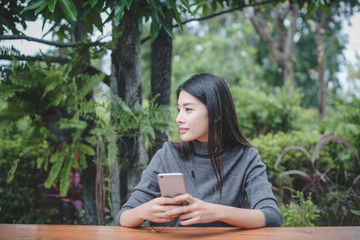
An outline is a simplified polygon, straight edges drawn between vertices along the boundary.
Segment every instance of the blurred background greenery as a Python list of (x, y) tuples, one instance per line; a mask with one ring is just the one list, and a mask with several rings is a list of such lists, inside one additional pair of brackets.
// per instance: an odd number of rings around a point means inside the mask
[[(4, 11), (1, 31), (3, 43), (7, 36), (23, 39), (19, 26), (12, 25), (11, 16), (20, 24), (41, 19), (52, 26), (49, 32), (61, 43), (65, 44), (33, 56), (25, 56), (15, 48), (1, 47), (1, 59), (7, 59), (1, 66), (0, 91), (0, 169), (3, 174), (0, 180), (0, 223), (91, 224), (112, 225), (114, 214), (126, 199), (144, 167), (156, 150), (156, 144), (169, 140), (178, 142), (179, 136), (175, 120), (175, 90), (185, 80), (196, 73), (211, 72), (221, 77), (228, 83), (234, 99), (239, 122), (243, 132), (260, 154), (267, 167), (267, 174), (278, 199), (285, 226), (315, 226), (360, 225), (360, 161), (358, 152), (360, 148), (360, 97), (358, 89), (360, 58), (355, 65), (347, 64), (344, 54), (346, 36), (341, 33), (342, 23), (360, 9), (359, 1), (271, 1), (267, 4), (250, 1), (239, 4), (233, 1), (155, 1), (151, 3), (135, 1), (87, 1), (82, 5), (70, 0), (38, 1), (21, 0), (16, 3), (1, 3)], [(117, 73), (106, 74), (97, 69), (111, 69), (117, 60), (112, 56), (112, 66), (107, 66), (101, 59), (116, 51), (121, 52), (127, 45), (118, 46), (116, 41), (126, 39), (126, 18), (129, 16), (138, 20), (139, 61), (140, 81), (135, 87), (138, 91), (122, 94), (120, 87), (135, 81), (133, 76), (129, 81), (118, 76), (125, 68), (122, 64)], [(165, 29), (168, 17), (182, 26), (165, 30), (171, 37), (170, 59), (163, 58), (170, 64), (169, 83), (158, 81), (169, 87), (169, 99), (163, 104), (160, 100), (167, 93), (154, 91), (154, 73), (164, 66), (153, 55), (155, 48), (154, 43)], [(286, 67), (271, 53), (272, 49), (265, 43), (254, 22), (255, 18), (267, 20), (263, 30), (268, 31), (279, 52), (287, 44), (293, 45), (289, 61), (293, 63), (293, 82), (284, 80)], [(120, 26), (112, 29), (113, 40), (109, 42), (91, 40), (96, 31), (106, 35), (105, 26), (112, 21)], [(345, 93), (338, 77), (341, 65), (347, 65), (349, 72), (347, 83), (353, 87)], [(87, 28), (81, 38), (75, 37), (77, 24), (83, 20)], [(289, 43), (284, 40), (281, 31), (291, 32), (292, 18), (296, 27)], [(321, 52), (324, 56), (325, 68), (321, 69)], [(173, 11), (174, 16), (169, 16), (166, 9)], [(144, 12), (135, 12), (140, 7)]]

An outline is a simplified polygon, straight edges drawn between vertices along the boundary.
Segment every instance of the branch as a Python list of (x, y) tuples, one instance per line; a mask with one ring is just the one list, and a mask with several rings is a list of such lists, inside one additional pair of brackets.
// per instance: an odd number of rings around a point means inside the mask
[(111, 42), (102, 42), (98, 41), (92, 42), (81, 42), (67, 43), (52, 41), (36, 38), (24, 35), (0, 35), (0, 40), (24, 40), (36, 42), (44, 44), (61, 48), (74, 47), (80, 46), (81, 45), (94, 46), (98, 45), (99, 46), (109, 44), (113, 43)]
[[(11, 61), (14, 59), (22, 61), (44, 61), (44, 57), (42, 56), (23, 56), (5, 55), (0, 55), (0, 59), (5, 60), (7, 60)], [(54, 57), (47, 57), (51, 62), (62, 63), (69, 61), (71, 59), (67, 58), (58, 56)]]
[(1, 35), (0, 38), (0, 40), (24, 40), (36, 42), (48, 45), (64, 48), (65, 47), (74, 47), (80, 44), (78, 43), (66, 43), (50, 41), (42, 39), (32, 37), (24, 35)]

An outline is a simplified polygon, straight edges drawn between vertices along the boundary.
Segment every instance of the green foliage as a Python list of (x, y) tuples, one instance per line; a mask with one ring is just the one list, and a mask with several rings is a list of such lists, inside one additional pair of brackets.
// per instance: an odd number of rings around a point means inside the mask
[[(263, 76), (263, 71), (257, 63), (254, 57), (257, 50), (252, 42), (256, 42), (255, 32), (250, 24), (242, 14), (231, 14), (226, 17), (219, 17), (220, 21), (211, 20), (208, 22), (192, 26), (184, 26), (184, 31), (181, 32), (177, 31), (174, 33), (176, 37), (173, 42), (173, 65), (172, 69), (173, 81), (173, 90), (177, 88), (179, 84), (194, 74), (204, 72), (211, 72), (221, 77), (230, 84), (243, 84), (246, 86), (263, 85), (260, 80)], [(213, 62), (208, 60), (213, 58)]]
[(278, 208), (283, 218), (283, 222), (282, 227), (311, 227), (315, 226), (319, 218), (319, 214), (320, 212), (317, 208), (312, 201), (311, 196), (311, 192), (306, 201), (302, 192), (293, 190), (294, 189), (287, 189), (295, 193), (291, 196), (297, 200), (298, 200), (298, 203), (294, 203), (282, 205)]
[(325, 132), (331, 132), (338, 136), (348, 140), (356, 149), (360, 149), (360, 99), (355, 99), (349, 103), (343, 104), (338, 102), (333, 106), (328, 108), (328, 116), (322, 121), (320, 131)]
[(26, 4), (27, 0), (18, 0), (16, 1), (0, 1), (0, 35), (10, 34), (10, 33), (14, 34), (18, 34), (21, 32), (17, 29), (20, 24), (25, 30), (27, 26), (25, 21), (32, 21), (36, 18), (33, 16), (33, 12), (30, 11), (24, 14), (20, 15), (20, 11), (23, 9), (25, 4)]
[[(109, 93), (110, 97), (111, 98), (104, 96), (106, 100), (97, 107), (98, 114), (96, 122), (97, 123), (96, 127), (91, 130), (91, 134), (100, 139), (102, 147), (106, 148), (106, 153), (107, 166), (111, 166), (120, 156), (128, 155), (124, 153), (132, 149), (121, 149), (121, 146), (132, 148), (126, 145), (130, 141), (136, 141), (140, 134), (144, 134), (146, 142), (146, 147), (149, 148), (153, 140), (155, 140), (155, 129), (163, 132), (167, 131), (167, 126), (169, 119), (169, 110), (167, 106), (159, 105), (155, 104), (156, 97), (147, 102), (142, 109), (131, 107), (120, 98), (117, 96)], [(109, 117), (110, 113), (112, 114), (111, 118)], [(123, 144), (118, 144), (122, 142)]]
[(274, 133), (278, 131), (288, 132), (294, 128), (293, 122), (296, 117), (295, 112), (296, 114), (295, 107), (299, 106), (300, 94), (296, 94), (289, 100), (287, 94), (283, 89), (277, 93), (272, 94), (270, 93), (266, 93), (258, 88), (242, 88), (232, 85), (230, 89), (232, 93), (240, 125), (245, 135), (250, 138), (253, 138), (260, 135), (264, 135), (268, 133)]
[(37, 168), (35, 159), (39, 156), (43, 155), (45, 150), (42, 143), (34, 144), (32, 137), (33, 128), (30, 119), (27, 117), (17, 122), (11, 123), (5, 126), (0, 124), (0, 171), (3, 175), (0, 179), (0, 223), (29, 223), (44, 222), (46, 217), (35, 210), (40, 207), (40, 201), (46, 191), (42, 186), (45, 178), (39, 172)]
[[(360, 184), (358, 180), (360, 177), (360, 161), (359, 156), (356, 150), (347, 140), (330, 134), (323, 134), (317, 142), (312, 154), (310, 155), (306, 148), (299, 146), (293, 146), (284, 150), (278, 158), (274, 166), (275, 167), (282, 165), (281, 161), (289, 152), (301, 152), (307, 159), (308, 167), (303, 163), (300, 169), (292, 165), (288, 166), (279, 173), (276, 183), (279, 195), (283, 201), (288, 201), (283, 191), (283, 186), (289, 186), (306, 194), (312, 194), (315, 203), (322, 213), (320, 219), (320, 225), (355, 225), (360, 223), (360, 218), (351, 214), (351, 211), (360, 207)], [(344, 148), (339, 152), (334, 151), (334, 141), (339, 145), (345, 145), (347, 149)], [(347, 152), (346, 156), (341, 157)]]
[(284, 182), (282, 180), (277, 178), (279, 174), (287, 169), (295, 169), (303, 171), (306, 171), (307, 169), (311, 169), (311, 161), (307, 155), (300, 151), (291, 151), (286, 154), (282, 159), (281, 165), (276, 168), (274, 166), (278, 158), (282, 153), (286, 149), (293, 146), (302, 146), (303, 148), (312, 150), (317, 141), (320, 136), (317, 131), (303, 132), (305, 131), (292, 131), (288, 133), (278, 132), (274, 134), (261, 135), (257, 138), (251, 140), (251, 144), (258, 149), (263, 162), (267, 165), (269, 178), (271, 183), (276, 183), (277, 186), (281, 186)]
[[(95, 117), (93, 111), (95, 105), (88, 95), (96, 85), (103, 80), (103, 75), (97, 75), (91, 76), (81, 73), (81, 67), (74, 71), (75, 66), (71, 64), (60, 66), (53, 64), (45, 64), (37, 62), (19, 63), (15, 61), (12, 65), (5, 67), (0, 79), (0, 89), (2, 93), (0, 97), (0, 128), (4, 130), (4, 138), (3, 142), (8, 151), (13, 151), (19, 155), (12, 159), (7, 157), (5, 151), (0, 151), (2, 157), (8, 161), (13, 162), (8, 174), (8, 182), (13, 179), (17, 168), (24, 158), (31, 158), (36, 159), (36, 164), (39, 169), (44, 169), (49, 174), (44, 184), (45, 188), (49, 188), (60, 181), (60, 195), (65, 196), (69, 190), (70, 174), (72, 168), (87, 167), (85, 157), (95, 155), (90, 143), (83, 134), (88, 126), (88, 121)], [(27, 124), (28, 130), (22, 139), (9, 135), (5, 127), (10, 124), (20, 125)], [(31, 151), (38, 149), (37, 155), (31, 155)], [(69, 138), (64, 138), (68, 134)]]

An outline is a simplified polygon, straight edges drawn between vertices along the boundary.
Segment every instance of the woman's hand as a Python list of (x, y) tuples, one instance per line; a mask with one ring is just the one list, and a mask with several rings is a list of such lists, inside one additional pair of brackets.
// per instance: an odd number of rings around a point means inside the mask
[(179, 216), (178, 215), (174, 215), (170, 217), (165, 215), (165, 211), (166, 212), (170, 211), (179, 207), (173, 204), (178, 204), (176, 203), (178, 202), (171, 198), (165, 197), (159, 197), (147, 202), (140, 206), (141, 209), (139, 209), (142, 213), (144, 220), (147, 220), (158, 223), (170, 222), (171, 221), (175, 218)]
[(184, 201), (189, 204), (184, 206), (174, 208), (169, 210), (164, 213), (164, 217), (173, 218), (179, 217), (180, 221), (180, 224), (184, 226), (201, 223), (206, 223), (213, 222), (218, 220), (220, 216), (218, 213), (217, 208), (218, 205), (206, 202), (193, 197), (188, 194), (183, 194), (173, 198), (174, 204), (179, 204)]
[(175, 218), (179, 216), (175, 214), (172, 216), (166, 216), (164, 213), (180, 207), (173, 204), (177, 204), (177, 201), (171, 198), (163, 197), (158, 197), (147, 202), (135, 208), (124, 211), (121, 215), (119, 220), (121, 226), (130, 227), (137, 227), (146, 220), (158, 223), (163, 223), (172, 221)]

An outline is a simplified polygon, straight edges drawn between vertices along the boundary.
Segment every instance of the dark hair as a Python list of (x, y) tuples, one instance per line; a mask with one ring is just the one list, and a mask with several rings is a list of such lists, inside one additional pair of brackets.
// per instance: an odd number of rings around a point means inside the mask
[[(238, 145), (247, 146), (251, 146), (241, 132), (237, 118), (234, 103), (230, 91), (225, 81), (215, 75), (207, 73), (202, 73), (193, 76), (181, 85), (176, 92), (178, 100), (181, 91), (185, 91), (200, 100), (207, 107), (209, 120), (208, 143), (208, 149), (209, 157), (217, 179), (217, 181), (221, 197), (223, 179), (222, 172), (222, 163), (223, 165), (222, 153), (225, 148), (231, 148)], [(187, 158), (194, 153), (192, 151), (191, 143), (181, 142), (183, 143), (174, 143), (173, 145), (177, 150), (182, 158)]]

